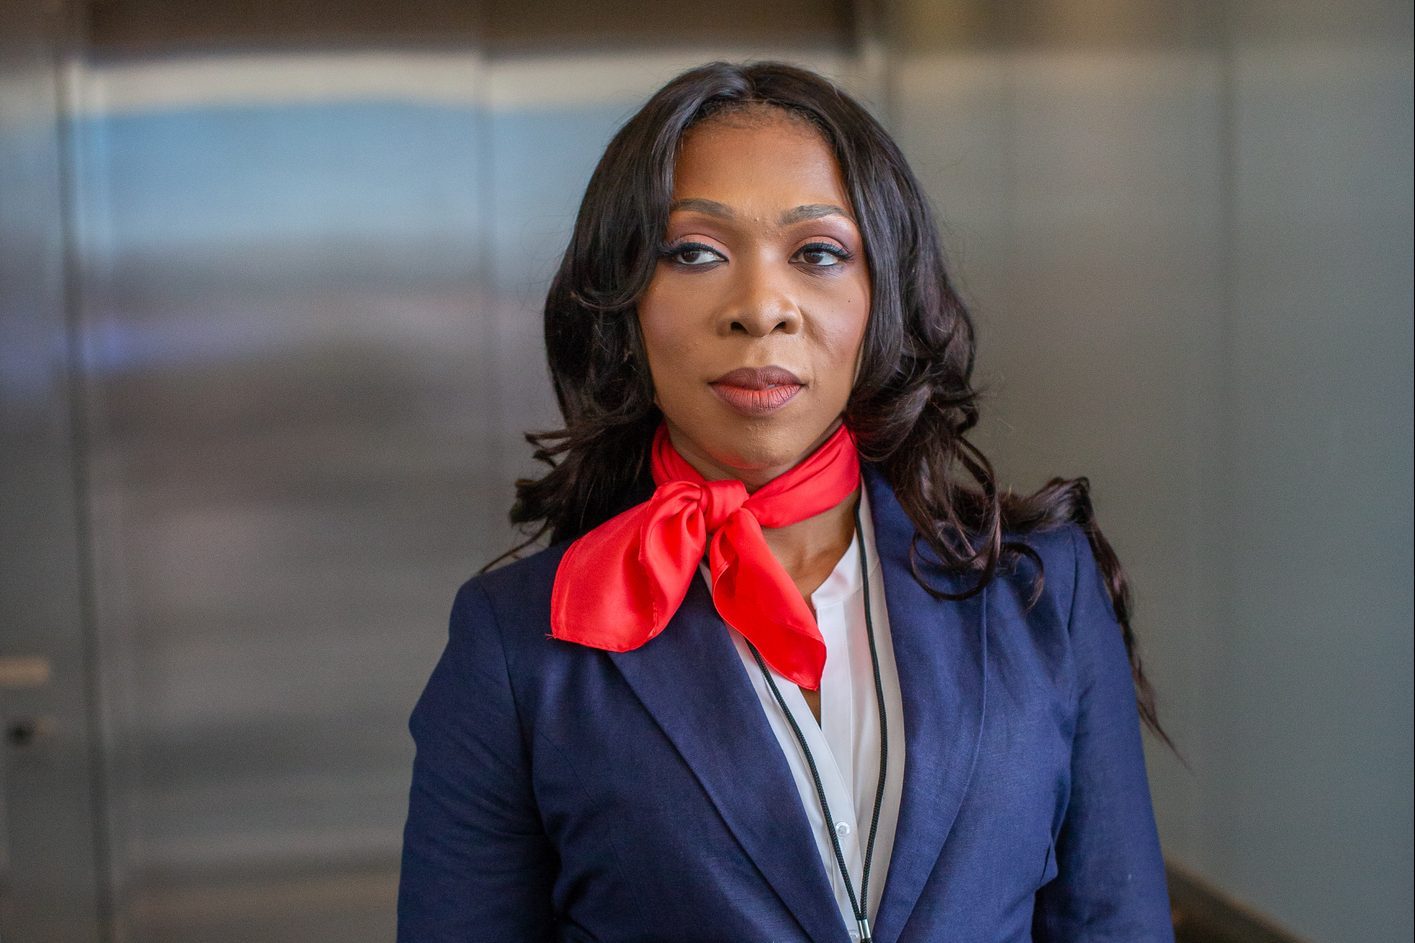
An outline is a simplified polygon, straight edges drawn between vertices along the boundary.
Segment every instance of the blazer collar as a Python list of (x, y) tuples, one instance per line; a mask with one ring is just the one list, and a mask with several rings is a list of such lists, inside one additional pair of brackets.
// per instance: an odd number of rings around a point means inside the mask
[[(731, 831), (811, 940), (843, 942), (849, 940), (800, 802), (780, 800), (798, 795), (791, 773), (733, 644), (701, 581), (695, 579), (680, 609), (661, 634), (637, 650), (607, 654), (694, 773)], [(903, 703), (906, 755), (898, 828), (874, 935), (882, 943), (898, 939), (936, 862), (963, 799), (972, 771), (983, 714), (985, 639), (983, 593), (963, 602), (937, 601), (914, 581), (908, 560), (914, 527), (878, 469), (868, 464), (861, 466), (871, 505), (876, 547), (881, 565)], [(955, 593), (958, 585), (930, 567), (930, 582)]]

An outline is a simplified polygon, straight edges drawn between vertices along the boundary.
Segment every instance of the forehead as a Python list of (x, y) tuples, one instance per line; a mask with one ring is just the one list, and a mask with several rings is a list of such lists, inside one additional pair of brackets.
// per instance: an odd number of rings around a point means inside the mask
[(767, 210), (813, 203), (835, 203), (850, 210), (843, 174), (831, 148), (822, 133), (808, 121), (778, 108), (766, 107), (761, 110), (711, 118), (689, 129), (683, 136), (675, 163), (674, 200), (704, 198), (746, 210)]

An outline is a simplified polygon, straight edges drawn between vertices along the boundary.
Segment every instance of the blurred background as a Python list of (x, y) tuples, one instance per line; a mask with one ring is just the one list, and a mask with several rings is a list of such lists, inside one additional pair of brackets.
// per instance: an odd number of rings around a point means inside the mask
[(594, 161), (615, 129), (669, 76), (708, 59), (784, 58), (827, 73), (863, 99), (898, 138), (940, 212), (945, 246), (978, 320), (981, 382), (989, 391), (979, 441), (1011, 484), (1031, 489), (1053, 475), (1090, 477), (1098, 515), (1135, 583), (1138, 627), (1165, 721), (1189, 765), (1151, 743), (1149, 769), (1184, 940), (1409, 941), (1412, 930), (1412, 13), (1406, 2), (1285, 0), (837, 0), (676, 4), (542, 0), (0, 0), (0, 827), (0, 937), (5, 943), (390, 940), (412, 751), (405, 720), (442, 647), (454, 589), (510, 543), (511, 481), (533, 470), (521, 432), (556, 424), (540, 338), (539, 306)]

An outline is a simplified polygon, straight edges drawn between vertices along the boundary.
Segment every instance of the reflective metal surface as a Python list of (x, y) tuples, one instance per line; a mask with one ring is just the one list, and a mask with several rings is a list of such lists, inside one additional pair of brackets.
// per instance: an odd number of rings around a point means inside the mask
[(531, 471), (521, 433), (554, 422), (541, 345), (540, 302), (590, 170), (611, 133), (647, 93), (681, 69), (719, 54), (742, 56), (769, 49), (839, 72), (853, 45), (849, 7), (789, 7), (780, 14), (816, 13), (793, 46), (776, 20), (740, 3), (745, 19), (710, 49), (694, 36), (692, 19), (630, 10), (587, 18), (575, 4), (550, 4), (527, 17), (497, 3), (449, 24), (436, 4), (400, 12), (395, 35), (347, 23), (324, 32), (302, 15), (240, 18), (234, 4), (187, 21), (168, 4), (94, 6), (90, 57), (78, 74), (79, 201), (98, 600), (111, 740), (114, 875), (122, 890), (121, 934), (132, 941), (389, 940), (411, 755), (405, 720), (445, 638), (447, 611), (458, 583), (514, 542), (506, 521), (515, 476)]
[(70, 339), (66, 274), (67, 237), (59, 56), (69, 41), (62, 8), (33, 0), (0, 3), (0, 939), (7, 941), (97, 941), (104, 917), (106, 884), (101, 880), (103, 791), (93, 727), (94, 663), (89, 620), (81, 491), (82, 438), (73, 421), (74, 356)]
[(1411, 281), (1411, 6), (1392, 2), (1046, 2), (1023, 4), (941, 4), (919, 1), (897, 7), (894, 107), (900, 139), (942, 211), (945, 238), (977, 308), (981, 374), (993, 391), (979, 437), (1008, 480), (1030, 490), (1054, 475), (1088, 475), (1099, 520), (1135, 583), (1138, 630), (1166, 723), (1189, 765), (1160, 748), (1149, 752), (1153, 788), (1166, 854), (1228, 895), (1310, 940), (1403, 940), (1411, 934)]
[(533, 470), (521, 433), (555, 424), (540, 338), (540, 303), (591, 168), (614, 129), (667, 77), (710, 58), (788, 58), (827, 72), (868, 101), (897, 135), (939, 209), (945, 245), (978, 317), (981, 378), (991, 391), (979, 440), (1010, 482), (1031, 488), (1052, 475), (1089, 475), (1100, 519), (1136, 583), (1139, 629), (1167, 722), (1193, 769), (1156, 750), (1150, 761), (1165, 850), (1194, 873), (1316, 941), (1408, 938), (1410, 845), (1411, 10), (1397, 3), (874, 2), (597, 5), (561, 1), (391, 4), (16, 0), (0, 6), (0, 708), (11, 738), (3, 750), (0, 939), (11, 940), (300, 941), (389, 939), (411, 753), (405, 719), (442, 645), (453, 591), (511, 543), (512, 480)]

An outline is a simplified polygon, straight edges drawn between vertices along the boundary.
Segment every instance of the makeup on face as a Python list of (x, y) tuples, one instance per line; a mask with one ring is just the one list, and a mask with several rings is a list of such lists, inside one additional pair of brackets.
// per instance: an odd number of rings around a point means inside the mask
[(723, 123), (697, 127), (685, 135), (676, 165), (673, 200), (654, 275), (637, 308), (658, 404), (666, 419), (675, 445), (705, 476), (768, 480), (806, 456), (838, 423), (852, 388), (870, 305), (870, 282), (862, 243), (835, 155), (818, 131), (785, 117), (746, 124)]
[(782, 407), (800, 391), (803, 385), (796, 375), (779, 366), (769, 366), (762, 368), (739, 368), (724, 375), (710, 384), (715, 393), (735, 409), (747, 416), (764, 416)]

